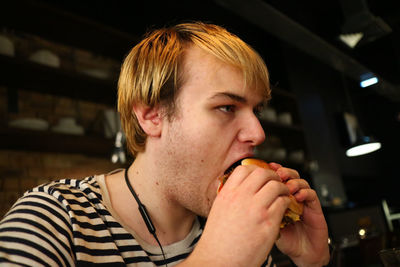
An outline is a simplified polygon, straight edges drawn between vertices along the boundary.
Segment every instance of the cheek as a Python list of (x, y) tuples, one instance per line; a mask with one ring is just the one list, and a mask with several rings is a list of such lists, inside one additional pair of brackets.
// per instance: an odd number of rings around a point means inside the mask
[(218, 150), (223, 145), (221, 141), (224, 137), (223, 135), (223, 131), (221, 131), (216, 127), (215, 123), (205, 123), (200, 120), (198, 121), (189, 127), (190, 128), (183, 129), (182, 136), (182, 141), (185, 142), (189, 149), (197, 153), (201, 151), (209, 151)]

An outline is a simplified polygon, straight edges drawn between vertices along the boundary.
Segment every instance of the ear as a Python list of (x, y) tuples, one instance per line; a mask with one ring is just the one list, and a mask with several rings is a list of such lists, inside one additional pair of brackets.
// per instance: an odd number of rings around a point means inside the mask
[(162, 121), (162, 117), (161, 110), (159, 106), (151, 107), (141, 104), (138, 104), (133, 106), (133, 111), (136, 115), (137, 118), (140, 125), (144, 131), (148, 136), (157, 137), (161, 136)]

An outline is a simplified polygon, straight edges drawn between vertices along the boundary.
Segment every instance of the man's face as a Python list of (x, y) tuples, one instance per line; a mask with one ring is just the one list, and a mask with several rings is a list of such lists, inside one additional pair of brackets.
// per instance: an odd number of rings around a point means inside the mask
[(161, 140), (161, 164), (164, 171), (163, 179), (169, 200), (199, 215), (207, 216), (214, 200), (219, 182), (218, 178), (235, 162), (242, 158), (252, 156), (254, 147), (264, 141), (265, 134), (255, 114), (262, 105), (262, 96), (255, 93), (255, 88), (245, 88), (241, 71), (220, 61), (213, 56), (196, 47), (189, 47), (185, 53), (184, 66), (186, 78), (177, 98), (176, 111), (173, 119), (164, 118)]

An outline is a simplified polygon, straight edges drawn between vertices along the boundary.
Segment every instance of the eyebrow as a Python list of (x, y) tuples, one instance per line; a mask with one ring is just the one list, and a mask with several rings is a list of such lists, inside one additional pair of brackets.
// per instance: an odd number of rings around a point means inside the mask
[(233, 93), (225, 92), (219, 92), (209, 98), (211, 99), (218, 98), (220, 97), (229, 98), (235, 101), (242, 103), (247, 103), (247, 99), (244, 97)]
[[(244, 103), (244, 104), (248, 102), (246, 98), (240, 95), (228, 92), (220, 92), (210, 97), (210, 99), (219, 98), (219, 97), (228, 98), (240, 103)], [(265, 101), (262, 101), (255, 106), (257, 107), (261, 107), (265, 105)]]

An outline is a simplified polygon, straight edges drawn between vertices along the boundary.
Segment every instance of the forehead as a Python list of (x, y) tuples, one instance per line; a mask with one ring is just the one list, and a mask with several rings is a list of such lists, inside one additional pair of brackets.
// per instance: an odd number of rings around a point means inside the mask
[[(269, 100), (271, 96), (271, 93), (269, 81), (269, 73), (264, 61), (261, 57), (255, 50), (248, 46), (243, 42), (235, 40), (237, 41), (227, 45), (223, 42), (221, 43), (217, 41), (211, 45), (200, 43), (186, 44), (180, 57), (178, 74), (186, 74), (185, 71), (189, 70), (194, 61), (190, 58), (194, 55), (200, 55), (199, 59), (210, 60), (215, 60), (222, 64), (224, 63), (234, 67), (242, 73), (242, 77), (245, 83), (245, 86), (249, 86), (258, 91), (259, 94), (262, 95), (265, 101)], [(180, 75), (181, 78), (184, 75)]]
[(199, 98), (203, 96), (209, 97), (213, 95), (221, 95), (221, 93), (230, 93), (248, 98), (251, 97), (257, 98), (258, 103), (264, 100), (261, 93), (264, 89), (256, 88), (256, 84), (246, 84), (243, 71), (238, 68), (224, 62), (207, 52), (195, 46), (193, 46), (185, 50), (182, 65), (182, 72), (183, 82), (180, 90), (180, 94), (190, 94)]

